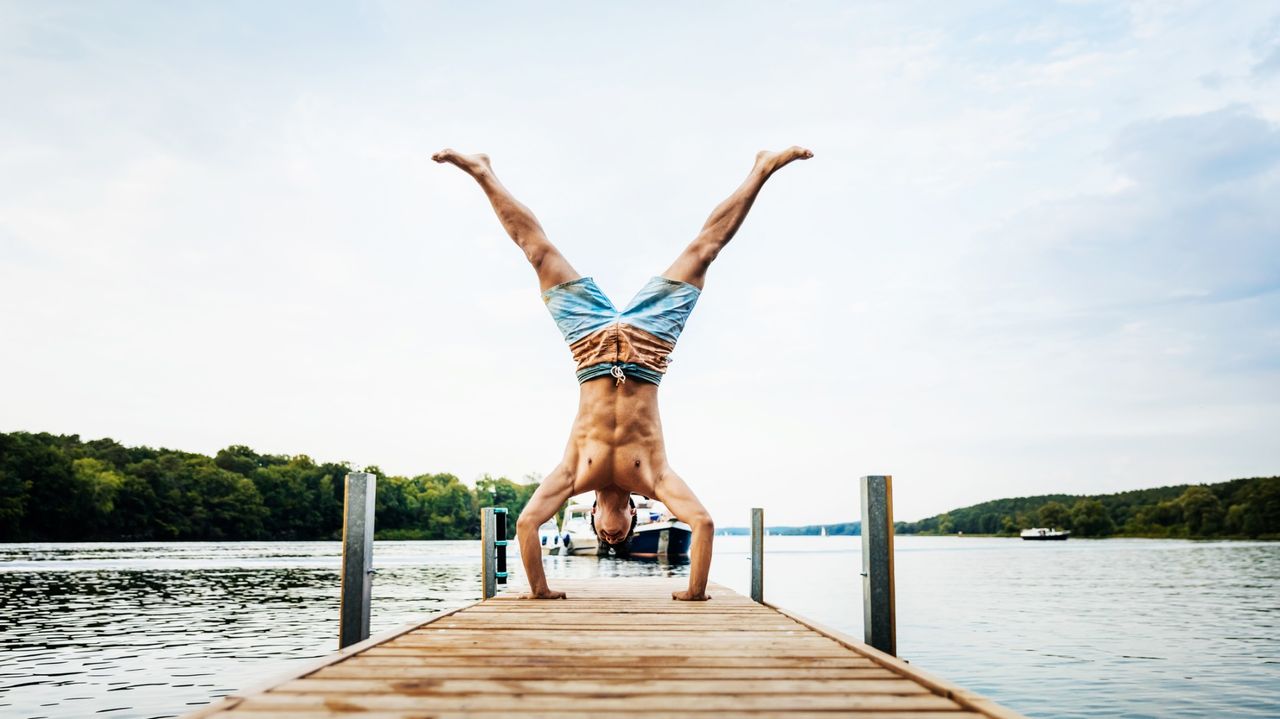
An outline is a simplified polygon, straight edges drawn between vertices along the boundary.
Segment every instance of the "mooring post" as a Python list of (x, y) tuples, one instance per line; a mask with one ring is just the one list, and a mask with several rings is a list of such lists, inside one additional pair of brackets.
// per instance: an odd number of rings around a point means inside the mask
[(370, 633), (370, 604), (373, 569), (372, 565), (376, 488), (376, 475), (364, 472), (354, 472), (346, 475), (344, 498), (343, 551), (342, 555), (339, 642), (340, 649), (368, 638)]
[(863, 476), (861, 481), (862, 521), (861, 525), (862, 573), (864, 608), (864, 640), (867, 644), (896, 657), (896, 621), (895, 612), (892, 498), (892, 476)]
[(508, 533), (507, 524), (508, 514), (506, 508), (494, 508), (495, 526), (495, 550), (496, 554), (495, 569), (495, 576), (497, 585), (507, 585), (507, 559)]
[(482, 598), (487, 599), (496, 595), (496, 584), (506, 584), (508, 575), (506, 551), (508, 542), (506, 538), (507, 514), (506, 508), (487, 507), (482, 509), (481, 535), (482, 553)]
[(752, 508), (751, 531), (751, 599), (759, 604), (764, 602), (764, 593), (763, 564), (765, 527), (764, 527), (763, 508)]

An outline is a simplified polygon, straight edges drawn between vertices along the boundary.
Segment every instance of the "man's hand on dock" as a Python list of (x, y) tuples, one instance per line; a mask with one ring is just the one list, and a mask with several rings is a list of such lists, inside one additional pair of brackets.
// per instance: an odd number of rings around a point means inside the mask
[(559, 591), (553, 591), (548, 589), (540, 592), (533, 592), (521, 596), (521, 599), (547, 599), (551, 600), (558, 599), (565, 599), (567, 596), (565, 592)]
[(672, 599), (679, 601), (706, 601), (712, 598), (704, 592), (695, 593), (685, 590), (687, 591), (678, 591), (672, 593)]

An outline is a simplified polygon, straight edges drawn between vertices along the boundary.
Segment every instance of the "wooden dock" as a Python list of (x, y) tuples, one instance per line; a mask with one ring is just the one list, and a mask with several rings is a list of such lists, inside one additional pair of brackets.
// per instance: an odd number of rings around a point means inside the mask
[(1018, 718), (1022, 716), (848, 637), (771, 606), (758, 604), (721, 586), (712, 585), (710, 602), (688, 603), (671, 601), (670, 592), (684, 587), (684, 579), (611, 579), (554, 583), (570, 595), (566, 601), (529, 601), (512, 592), (373, 637), (257, 689), (241, 692), (193, 714), (189, 718), (295, 719), (354, 715), (367, 719), (442, 719), (461, 717), (643, 716), (650, 719), (696, 714), (761, 717), (840, 717), (914, 719)]

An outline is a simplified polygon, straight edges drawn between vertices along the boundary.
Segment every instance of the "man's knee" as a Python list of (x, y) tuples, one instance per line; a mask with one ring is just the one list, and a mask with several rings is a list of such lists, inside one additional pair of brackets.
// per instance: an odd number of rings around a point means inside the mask
[(717, 238), (700, 234), (689, 247), (686, 252), (693, 263), (704, 268), (710, 265), (717, 257), (719, 253), (723, 248), (725, 243)]
[(522, 235), (517, 238), (517, 243), (524, 253), (529, 262), (536, 268), (546, 263), (548, 259), (558, 253), (548, 240), (538, 232), (533, 234)]

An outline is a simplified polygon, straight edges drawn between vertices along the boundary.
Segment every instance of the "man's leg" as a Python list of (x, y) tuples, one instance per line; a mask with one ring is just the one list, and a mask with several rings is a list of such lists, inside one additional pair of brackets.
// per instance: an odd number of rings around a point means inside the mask
[(488, 156), (483, 154), (464, 155), (451, 149), (446, 149), (431, 156), (438, 163), (451, 163), (468, 173), (478, 182), (490, 201), (497, 216), (507, 233), (523, 251), (537, 273), (541, 289), (545, 290), (558, 284), (579, 278), (578, 274), (553, 244), (549, 241), (536, 218), (528, 208), (515, 199), (496, 177), (491, 168)]
[(787, 149), (776, 152), (763, 151), (758, 154), (752, 170), (742, 185), (713, 211), (697, 237), (681, 254), (663, 276), (675, 280), (687, 282), (701, 289), (704, 285), (706, 271), (711, 263), (740, 227), (760, 190), (772, 174), (794, 160), (812, 158), (813, 152), (795, 145)]

